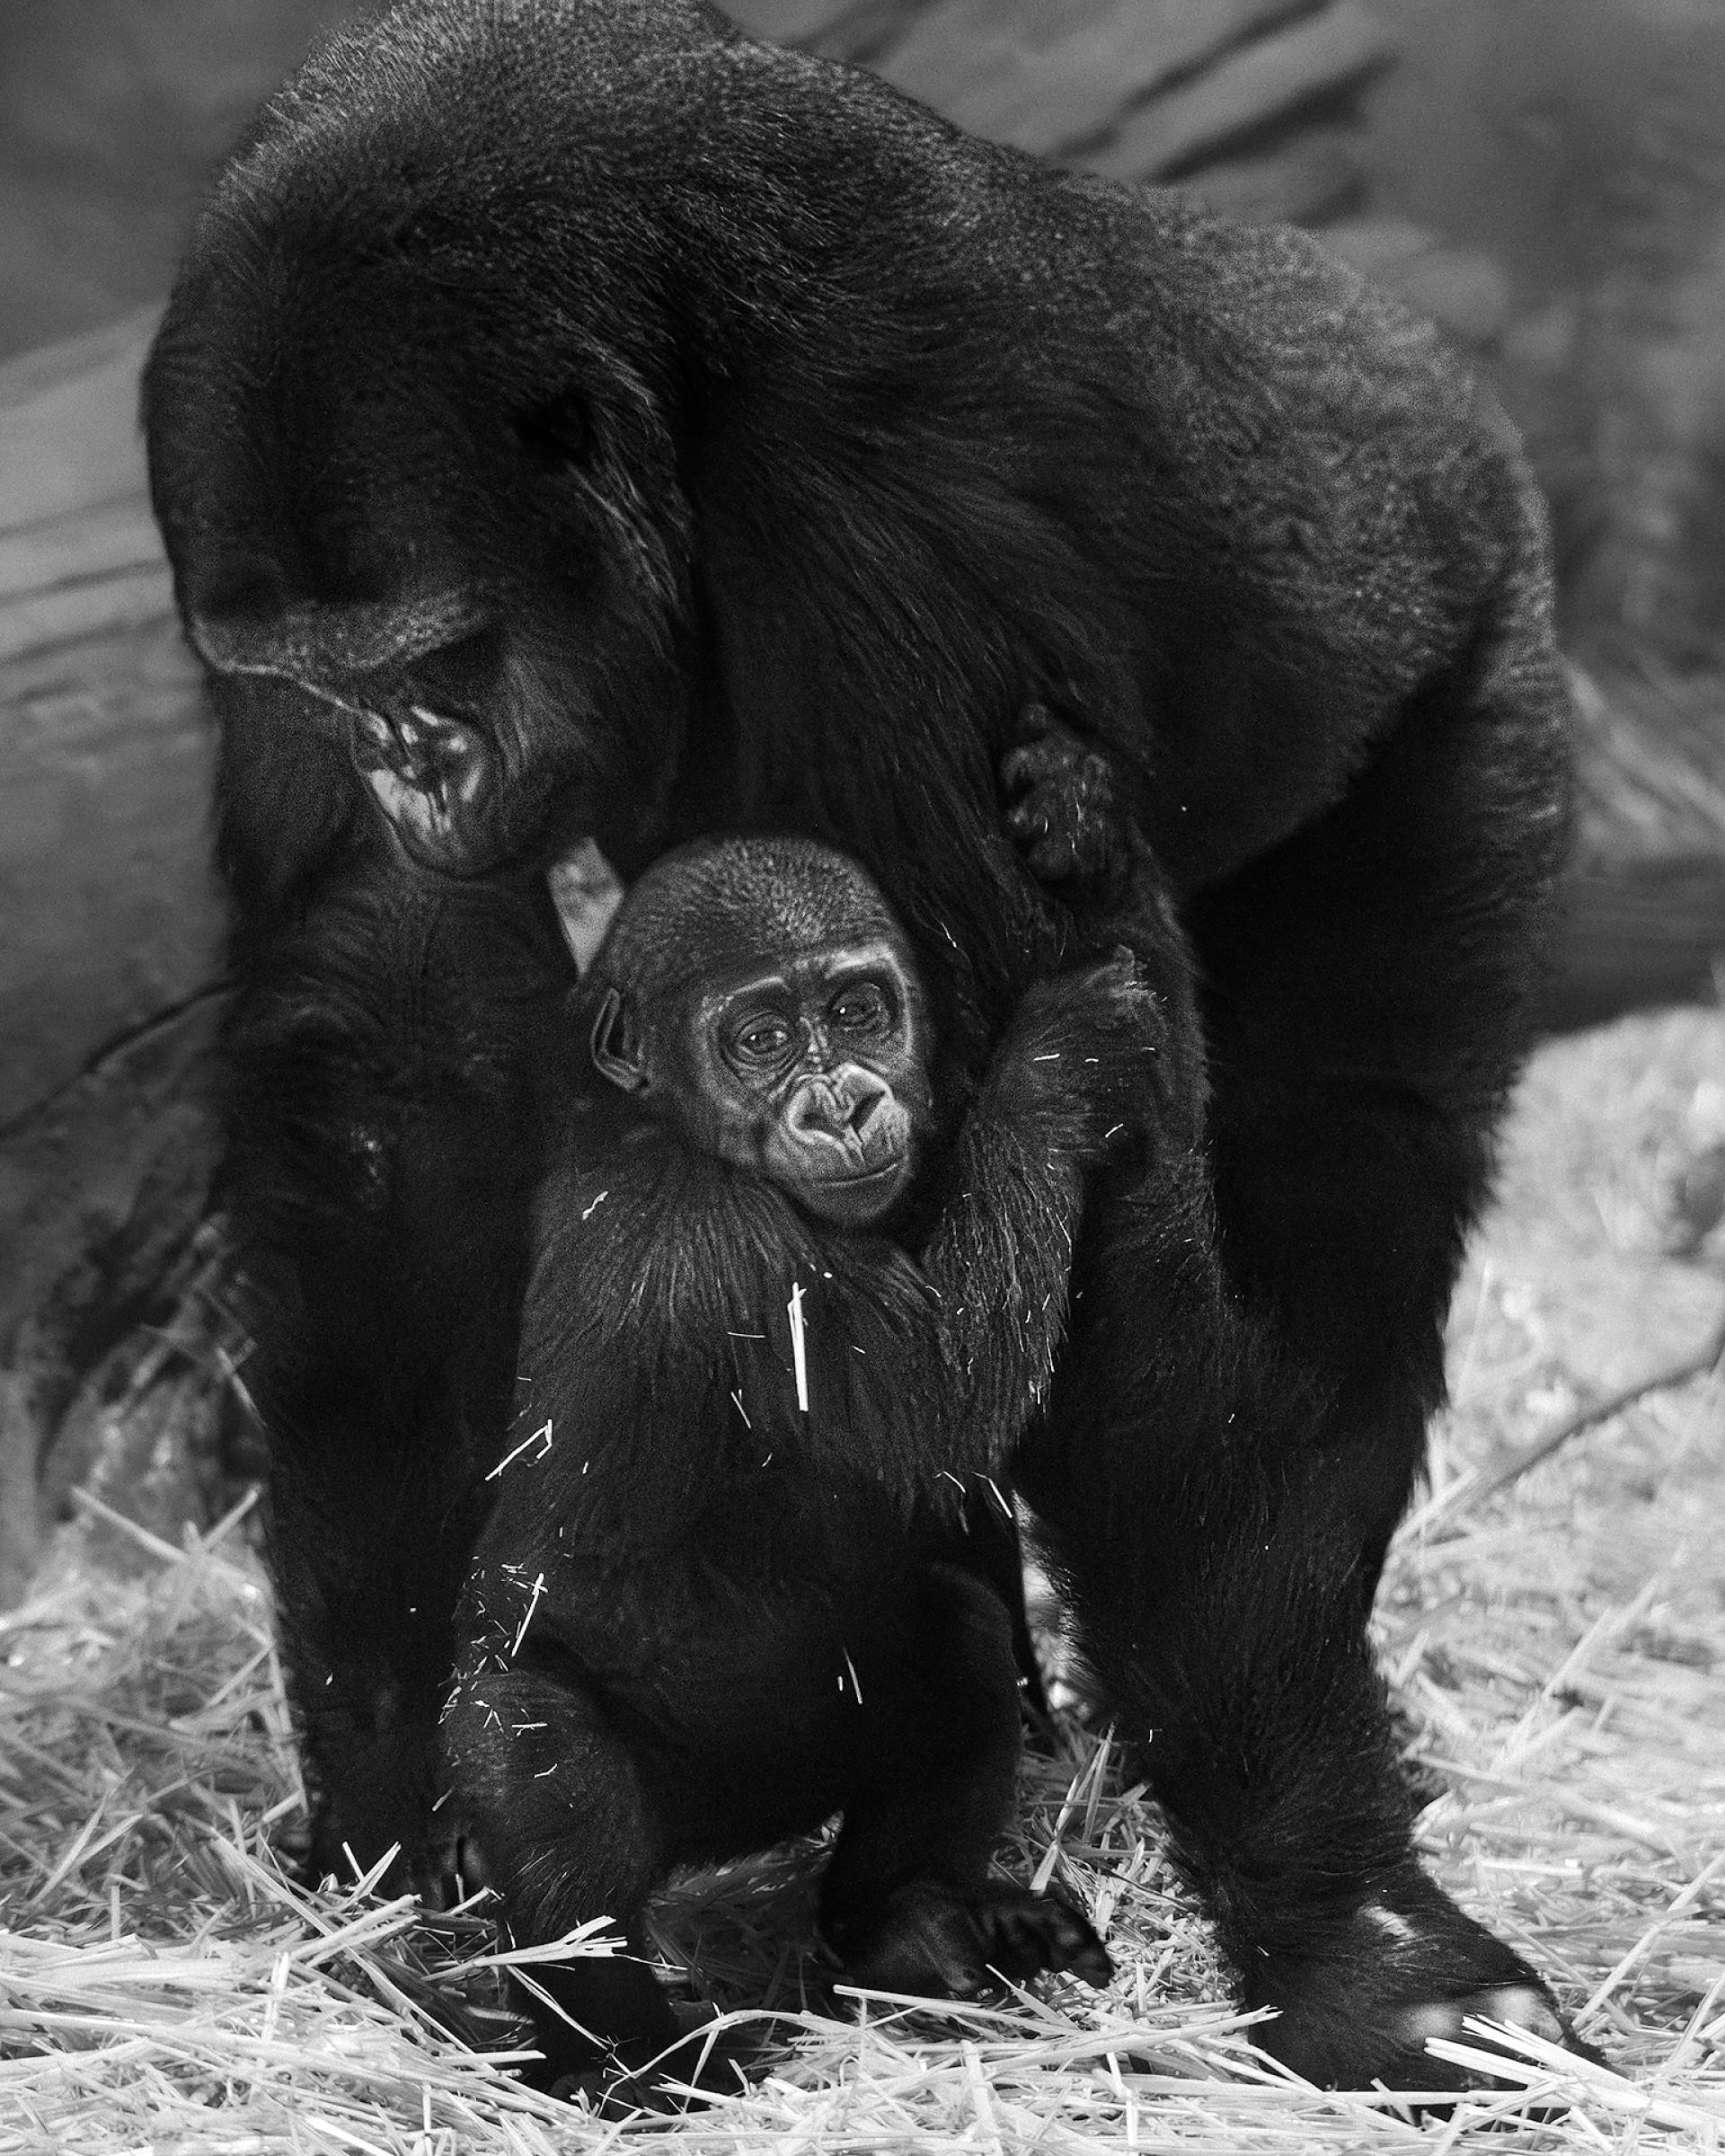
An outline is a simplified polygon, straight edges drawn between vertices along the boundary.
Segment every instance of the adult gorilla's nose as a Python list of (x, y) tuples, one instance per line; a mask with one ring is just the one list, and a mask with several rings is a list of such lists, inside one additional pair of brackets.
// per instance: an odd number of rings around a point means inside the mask
[(411, 590), (381, 597), (307, 597), (294, 590), (281, 566), (264, 554), (234, 550), (183, 572), (181, 595), (190, 639), (201, 658), (217, 672), (282, 677), (326, 691), (352, 693), (364, 677), (393, 673), (464, 648), (490, 626), (490, 610), (482, 596), (459, 583)]

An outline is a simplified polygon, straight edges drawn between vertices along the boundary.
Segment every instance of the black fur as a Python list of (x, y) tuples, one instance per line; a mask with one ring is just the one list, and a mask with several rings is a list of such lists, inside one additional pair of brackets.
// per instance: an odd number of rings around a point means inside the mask
[[(989, 1853), (1012, 1809), (1019, 1717), (1010, 1610), (970, 1556), (970, 1504), (1008, 1506), (993, 1478), (1045, 1397), (1066, 1315), (1066, 1276), (1086, 1171), (1130, 1138), (1145, 1061), (1170, 1024), (1122, 960), (1032, 985), (954, 1140), (954, 1194), (913, 1261), (894, 1241), (823, 1224), (765, 1177), (696, 1149), (702, 1107), (655, 1072), (650, 1118), (606, 1130), (603, 1101), (545, 1184), (522, 1335), (519, 1411), (458, 1620), (457, 1682), (445, 1719), (455, 1807), (521, 1943), (544, 1944), (606, 1914), (632, 1936), (646, 1895), (676, 1865), (729, 1858), (845, 1814), (821, 1897), (822, 1927), (855, 1979), (898, 1991), (972, 1994), (991, 1966), (1013, 1978), (1068, 1966), (1105, 1982), (1109, 1959), (1087, 1925), (1064, 1905), (987, 1880)], [(898, 928), (843, 861), (795, 842), (737, 841), (673, 855), (626, 900), (593, 970), (659, 1045), (678, 1039), (701, 1002), (703, 948), (755, 971), (866, 935), (897, 944)], [(609, 2046), (638, 2071), (678, 2037), (669, 2006), (639, 1962), (584, 1957), (539, 1974), (554, 2004), (529, 1996), (551, 2078), (590, 2068)], [(805, 1344), (799, 1387), (792, 1302)]]
[(452, 1657), (451, 1615), (482, 1510), (486, 1473), (513, 1409), (516, 1324), (528, 1264), (528, 1204), (543, 1167), (542, 1131), (562, 1132), (574, 1114), (556, 1003), (544, 990), (561, 947), (548, 902), (482, 886), (449, 886), (402, 867), (330, 878), (297, 923), (249, 967), (228, 1021), (227, 1197), (245, 1239), (243, 1313), (258, 1345), (243, 1374), (271, 1438), (269, 1515), (281, 1639), (316, 1793), (323, 1773), (339, 1778), (313, 1861), (343, 1878), (391, 1845), (420, 1839), (438, 1781), (435, 1723)]
[[(1363, 1621), (1440, 1392), (1444, 1307), (1525, 1030), (1565, 839), (1564, 692), (1552, 640), (1544, 517), (1506, 426), (1434, 337), (1297, 233), (1230, 230), (1165, 195), (1068, 176), (968, 138), (862, 75), (749, 43), (688, 0), (529, 0), (506, 10), (420, 0), (335, 41), (263, 114), (201, 216), (145, 384), (155, 499), (224, 732), (220, 843), (248, 989), (235, 1145), (251, 1166), (238, 1226), (254, 1263), (293, 1277), (259, 1341), (262, 1371), (341, 1372), (327, 1439), (304, 1403), (275, 1415), (279, 1536), (298, 1695), (382, 1686), (417, 1634), (379, 1597), (365, 1643), (323, 1620), (380, 1561), (376, 1514), (349, 1496), (346, 1454), (419, 1463), (391, 1542), (439, 1547), (468, 1424), (430, 1275), (471, 1280), (470, 1322), (506, 1324), (491, 1250), (519, 1241), (518, 1176), (333, 1286), (279, 1239), (283, 1205), (323, 1209), (344, 1239), (341, 1125), (297, 1136), (269, 1072), (317, 1063), (332, 1003), (394, 994), (322, 967), (315, 921), (332, 879), (360, 873), (389, 908), (385, 840), (445, 869), (529, 874), (588, 832), (627, 870), (684, 835), (753, 825), (835, 838), (888, 890), (916, 951), (958, 1082), (980, 1070), (1025, 978), (1048, 964), (1061, 909), (1026, 876), (997, 815), (994, 773), (1025, 703), (1042, 700), (1089, 729), (1157, 871), (1129, 915), (1079, 923), (1101, 950), (1124, 934), (1160, 986), (1197, 960), (1202, 1018), (1176, 1061), (1161, 1141), (1090, 1215), (1077, 1258), (1074, 1329), (1050, 1406), (1015, 1464), (1066, 1584), (1100, 1687), (1119, 1707), (1253, 2001), (1282, 2009), (1265, 2040), (1320, 2079), (1432, 2079), (1417, 2043), (1425, 2008), (1508, 1986), (1546, 2015), (1529, 1973), (1421, 1879)], [(359, 1752), (312, 1725), (330, 1842), (375, 1843)], [(464, 1193), (500, 1141), (531, 1156), (531, 1116), (512, 1109), (446, 1157)], [(391, 1827), (418, 1847), (418, 1788), (402, 1788)], [(526, 1028), (494, 1050), (527, 1090)], [(284, 935), (311, 970), (284, 1002)]]

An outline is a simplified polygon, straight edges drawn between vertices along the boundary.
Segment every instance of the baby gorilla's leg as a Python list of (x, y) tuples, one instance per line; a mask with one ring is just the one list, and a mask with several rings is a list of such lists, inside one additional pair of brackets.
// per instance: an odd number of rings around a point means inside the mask
[[(595, 1917), (611, 1917), (626, 1931), (667, 1867), (656, 1818), (628, 1748), (577, 1687), (544, 1672), (516, 1669), (466, 1676), (458, 1683), (445, 1717), (444, 1735), (456, 1808), (487, 1879), (502, 1895), (517, 1947), (547, 1945)], [(639, 2072), (678, 2043), (686, 2034), (649, 1966), (627, 1954), (589, 1950), (523, 1970), (520, 1988), (546, 2063), (532, 2078), (545, 2086), (606, 2068)]]
[(874, 1989), (933, 1997), (971, 1997), (1002, 1980), (1021, 1981), (1046, 1970), (1070, 1969), (1098, 1986), (1112, 1975), (1109, 1956), (1086, 1919), (1061, 1900), (988, 1878), (991, 1851), (1012, 1815), (1020, 1737), (1017, 1674), (1008, 1612), (990, 1586), (955, 1567), (937, 1566), (928, 1575), (919, 1641), (923, 1656), (884, 1710), (879, 1779), (850, 1805), (821, 1888), (820, 1927), (854, 1981)]

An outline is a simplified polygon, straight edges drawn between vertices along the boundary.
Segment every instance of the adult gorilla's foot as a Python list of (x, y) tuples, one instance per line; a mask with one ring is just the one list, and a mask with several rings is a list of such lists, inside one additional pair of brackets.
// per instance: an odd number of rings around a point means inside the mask
[(1253, 2032), (1260, 2046), (1307, 2080), (1322, 2086), (1364, 2089), (1378, 2081), (1393, 2089), (1446, 2090), (1495, 2085), (1483, 2074), (1434, 2056), (1425, 2048), (1431, 2037), (1463, 2040), (1480, 2051), (1493, 2049), (1489, 2039), (1463, 2029), (1464, 2019), (1475, 2016), (1519, 2027), (1597, 2063), (1601, 2054), (1577, 2037), (1538, 1976), (1521, 1957), (1453, 1904), (1434, 1883), (1411, 1866), (1305, 1953), (1261, 1957), (1246, 1983), (1247, 2004), (1277, 2006), (1279, 2015)]

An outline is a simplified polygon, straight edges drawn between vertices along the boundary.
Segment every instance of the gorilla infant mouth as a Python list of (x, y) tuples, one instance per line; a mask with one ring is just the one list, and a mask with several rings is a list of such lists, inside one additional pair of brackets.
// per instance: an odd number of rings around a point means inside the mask
[(878, 1166), (858, 1169), (840, 1165), (827, 1171), (811, 1164), (808, 1171), (809, 1180), (827, 1191), (848, 1191), (862, 1195), (883, 1189), (903, 1180), (908, 1170), (908, 1155), (899, 1152)]
[(910, 1161), (908, 1152), (898, 1152), (882, 1165), (856, 1171), (842, 1166), (830, 1172), (809, 1164), (799, 1196), (805, 1209), (819, 1217), (854, 1225), (879, 1220), (892, 1207), (909, 1175)]

